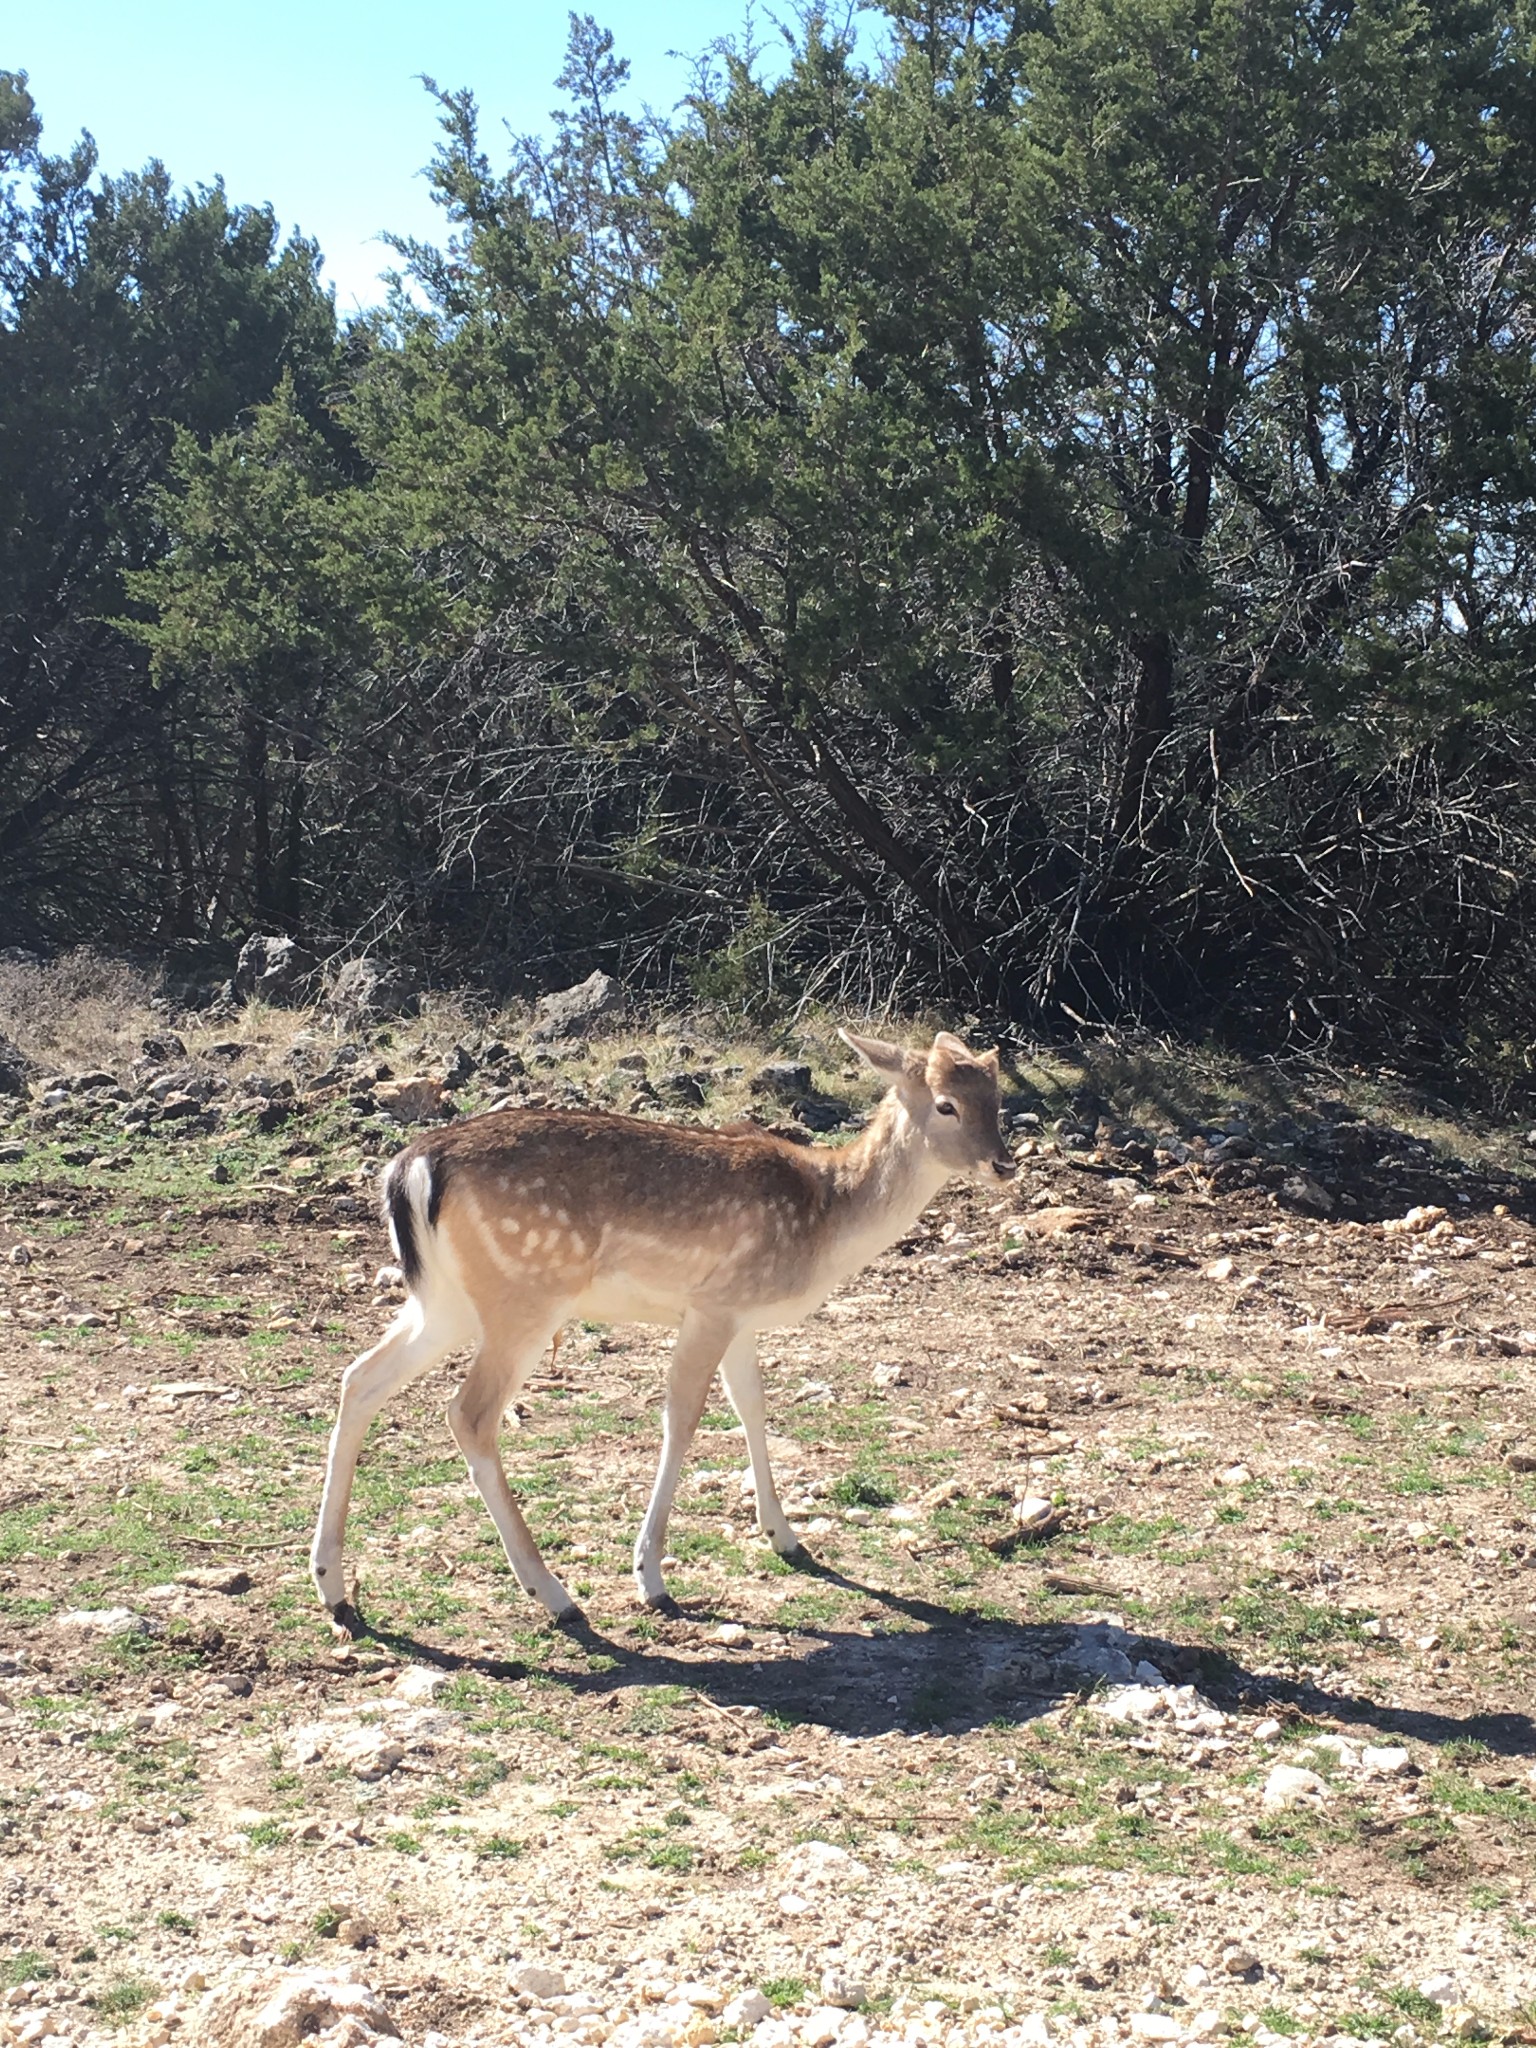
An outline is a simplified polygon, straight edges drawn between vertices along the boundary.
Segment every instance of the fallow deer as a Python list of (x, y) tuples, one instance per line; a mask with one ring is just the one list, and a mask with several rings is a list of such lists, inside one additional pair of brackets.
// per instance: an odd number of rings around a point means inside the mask
[(760, 1529), (780, 1555), (794, 1554), (799, 1542), (777, 1497), (768, 1457), (757, 1332), (803, 1321), (835, 1289), (905, 1233), (945, 1182), (959, 1173), (991, 1184), (1017, 1172), (1000, 1134), (997, 1051), (973, 1054), (958, 1037), (941, 1032), (923, 1054), (844, 1031), (843, 1039), (892, 1084), (863, 1134), (843, 1150), (806, 1148), (748, 1126), (721, 1132), (579, 1111), (499, 1110), (417, 1137), (385, 1169), (382, 1202), (409, 1299), (381, 1342), (345, 1372), (311, 1561), (316, 1589), (341, 1627), (352, 1618), (343, 1587), (343, 1534), (357, 1458), (370, 1421), (393, 1395), (460, 1346), (476, 1350), (448, 1411), (449, 1426), (501, 1537), (517, 1582), (559, 1621), (577, 1613), (571, 1596), (545, 1565), (508, 1484), (498, 1447), (501, 1419), (539, 1357), (571, 1317), (679, 1325), (666, 1385), (661, 1463), (633, 1556), (639, 1594), (650, 1605), (666, 1603), (661, 1563), (675, 1486), (717, 1367), (744, 1432)]

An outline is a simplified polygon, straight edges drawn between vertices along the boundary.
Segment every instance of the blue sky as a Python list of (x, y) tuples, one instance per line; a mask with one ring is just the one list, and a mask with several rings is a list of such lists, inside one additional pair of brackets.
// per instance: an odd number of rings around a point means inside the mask
[[(287, 230), (297, 226), (320, 242), (342, 314), (378, 299), (377, 273), (392, 259), (374, 239), (381, 229), (434, 238), (441, 222), (419, 174), (438, 140), (434, 108), (416, 78), (426, 72), (445, 87), (470, 86), (481, 105), (485, 143), (498, 161), (504, 121), (518, 134), (546, 127), (567, 37), (567, 9), (523, 0), (440, 0), (436, 6), (389, 0), (270, 0), (258, 7), (239, 0), (209, 6), (208, 0), (77, 0), (75, 5), (15, 9), (0, 36), (0, 68), (26, 71), (44, 126), (44, 146), (61, 151), (83, 127), (96, 138), (104, 171), (136, 168), (158, 155), (178, 185), (197, 185), (222, 174), (233, 201), (272, 204)], [(585, 0), (631, 62), (632, 104), (668, 111), (688, 87), (690, 57), (721, 36), (739, 36), (746, 19), (745, 0), (672, 0), (663, 8), (636, 0)], [(777, 41), (770, 19), (758, 10), (758, 41)]]

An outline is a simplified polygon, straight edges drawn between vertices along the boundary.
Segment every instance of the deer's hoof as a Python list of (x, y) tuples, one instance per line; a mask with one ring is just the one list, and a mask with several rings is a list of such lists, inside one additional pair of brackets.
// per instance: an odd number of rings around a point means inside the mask
[(343, 1599), (328, 1615), (333, 1634), (339, 1642), (350, 1642), (360, 1639), (368, 1633), (367, 1626), (358, 1607), (352, 1599)]

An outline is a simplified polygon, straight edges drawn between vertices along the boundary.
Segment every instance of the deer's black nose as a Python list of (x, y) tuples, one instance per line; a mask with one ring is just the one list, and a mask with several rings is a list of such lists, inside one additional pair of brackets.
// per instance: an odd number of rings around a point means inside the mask
[(1018, 1170), (1017, 1162), (1010, 1157), (993, 1158), (991, 1163), (994, 1174), (1000, 1179), (1007, 1180), (1016, 1177)]

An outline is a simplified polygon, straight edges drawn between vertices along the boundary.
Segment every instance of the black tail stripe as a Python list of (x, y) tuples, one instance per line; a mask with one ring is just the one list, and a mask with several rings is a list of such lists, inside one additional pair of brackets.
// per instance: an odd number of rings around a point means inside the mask
[(397, 1247), (401, 1270), (408, 1287), (415, 1288), (422, 1272), (422, 1258), (416, 1235), (415, 1221), (403, 1173), (392, 1169), (385, 1183), (385, 1198), (388, 1215)]

